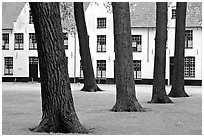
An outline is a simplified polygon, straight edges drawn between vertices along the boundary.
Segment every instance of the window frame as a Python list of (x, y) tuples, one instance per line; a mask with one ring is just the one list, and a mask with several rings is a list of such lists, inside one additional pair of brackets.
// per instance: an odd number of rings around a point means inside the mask
[(13, 75), (13, 57), (4, 57), (4, 75)]
[(142, 52), (142, 35), (132, 35), (132, 51), (135, 52)]
[(187, 56), (189, 57), (185, 57), (184, 60), (184, 77), (187, 78), (195, 78), (195, 57), (191, 56)]
[(172, 14), (171, 15), (171, 19), (176, 19), (176, 8), (174, 8), (171, 10)]
[[(24, 48), (24, 33), (14, 33), (14, 50), (23, 50)], [(17, 36), (18, 36), (18, 37), (17, 38)]]
[[(63, 37), (65, 50), (68, 50), (68, 33), (63, 33)], [(66, 41), (66, 42), (65, 43), (65, 41)]]
[(185, 49), (193, 49), (193, 30), (185, 30)]
[(9, 33), (2, 33), (2, 50), (9, 50)]
[(101, 79), (106, 78), (106, 60), (97, 60), (96, 69), (96, 77)]
[(33, 16), (31, 10), (29, 10), (29, 24), (33, 24)]
[(106, 35), (97, 35), (97, 52), (106, 52)]
[(82, 61), (80, 59), (80, 78), (84, 78), (83, 69), (82, 65)]
[(107, 22), (106, 24), (107, 21), (105, 17), (101, 18), (97, 18), (97, 29), (102, 29), (106, 28)]
[[(36, 34), (34, 33), (29, 33), (29, 50), (37, 50), (37, 45)], [(32, 43), (32, 44), (31, 45), (31, 43)]]
[[(141, 79), (141, 64), (141, 60), (133, 60), (133, 67), (134, 75), (134, 79)], [(138, 73), (139, 71), (140, 73), (140, 74)]]

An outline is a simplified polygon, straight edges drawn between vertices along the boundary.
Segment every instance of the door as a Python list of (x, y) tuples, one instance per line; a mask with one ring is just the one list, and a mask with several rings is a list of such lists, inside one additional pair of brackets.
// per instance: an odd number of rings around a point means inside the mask
[(38, 81), (38, 58), (36, 57), (29, 57), (29, 81)]
[(174, 61), (174, 57), (170, 57), (170, 86), (172, 84), (173, 72)]

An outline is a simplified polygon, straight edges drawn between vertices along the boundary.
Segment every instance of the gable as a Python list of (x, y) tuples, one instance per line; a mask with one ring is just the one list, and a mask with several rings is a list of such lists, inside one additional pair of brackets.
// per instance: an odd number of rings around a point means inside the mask
[(20, 13), (24, 6), (25, 6), (26, 2), (2, 2), (2, 29), (12, 29), (13, 27), (13, 22), (15, 22)]

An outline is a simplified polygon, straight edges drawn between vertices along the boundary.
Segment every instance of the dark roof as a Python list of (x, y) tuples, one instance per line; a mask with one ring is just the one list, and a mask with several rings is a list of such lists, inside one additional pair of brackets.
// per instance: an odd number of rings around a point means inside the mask
[(186, 20), (186, 26), (202, 26), (202, 2), (188, 2), (187, 5), (187, 11), (186, 15), (187, 13)]
[(21, 11), (24, 6), (25, 6), (26, 2), (2, 2), (2, 29), (12, 29), (13, 27), (13, 22), (15, 22)]
[(156, 25), (156, 3), (154, 2), (131, 2), (130, 5), (130, 10), (131, 26), (134, 27), (155, 27)]
[(83, 2), (84, 10), (85, 12), (88, 7), (90, 3), (91, 2)]
[[(136, 2), (132, 3), (131, 1), (130, 6), (131, 27), (156, 27), (156, 2)], [(200, 2), (188, 2), (187, 5), (186, 22), (186, 26), (189, 27), (201, 27), (202, 25), (202, 3)]]
[[(154, 2), (131, 2), (130, 4), (130, 8), (131, 26), (134, 27), (155, 27), (156, 25), (156, 3)], [(26, 2), (3, 2), (2, 5), (2, 29), (12, 29), (13, 25), (13, 22), (16, 21), (16, 20), (22, 9), (25, 6)], [(202, 26), (202, 3), (200, 2), (188, 2), (187, 7), (187, 13), (186, 22), (186, 26)], [(88, 7), (90, 3), (88, 2), (84, 2), (84, 9), (85, 11)]]

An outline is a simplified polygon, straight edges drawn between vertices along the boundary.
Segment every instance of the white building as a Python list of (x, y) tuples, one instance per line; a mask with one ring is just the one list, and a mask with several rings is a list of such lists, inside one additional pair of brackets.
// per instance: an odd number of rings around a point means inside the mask
[[(32, 15), (30, 19), (29, 4), (27, 3), (3, 3), (2, 30), (3, 35), (2, 58), (2, 81), (23, 81), (38, 80), (39, 76), (39, 68), (37, 58), (37, 53), (36, 46), (34, 36), (34, 28), (32, 22)], [(97, 81), (101, 83), (114, 83), (114, 62), (115, 58), (114, 51), (113, 22), (113, 15), (105, 7), (103, 3), (90, 3), (85, 12), (86, 23), (89, 37), (89, 41), (94, 71)], [(130, 3), (131, 18), (133, 54), (135, 83), (142, 84), (152, 84), (153, 74), (154, 57), (156, 21), (156, 6), (154, 2), (148, 3), (137, 2), (137, 3)], [(201, 59), (202, 33), (202, 27), (201, 22), (202, 16), (201, 3), (188, 3), (186, 27), (186, 38), (185, 61), (185, 84), (190, 85), (201, 85), (202, 77), (201, 75), (202, 71)], [(65, 50), (68, 61), (69, 74), (71, 82), (78, 81), (83, 82), (83, 76), (80, 64), (80, 59), (78, 42), (78, 38), (73, 35), (69, 35), (64, 45), (68, 48)], [(172, 66), (173, 64), (172, 59), (174, 55), (175, 20), (175, 3), (169, 3), (168, 10), (168, 37), (166, 53), (166, 83), (170, 84), (172, 73)], [(14, 44), (16, 43), (22, 43), (20, 44)]]

